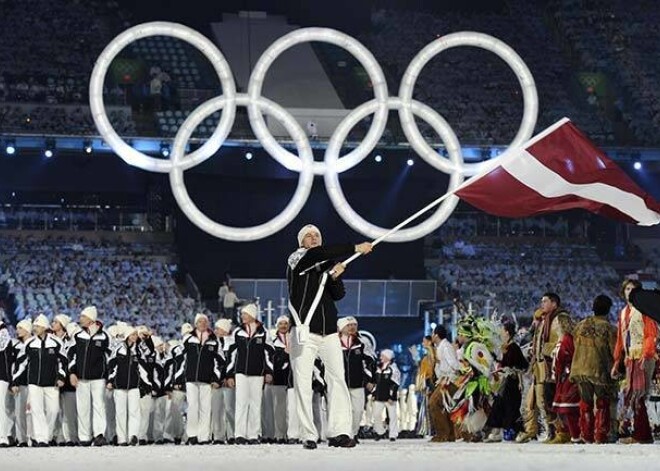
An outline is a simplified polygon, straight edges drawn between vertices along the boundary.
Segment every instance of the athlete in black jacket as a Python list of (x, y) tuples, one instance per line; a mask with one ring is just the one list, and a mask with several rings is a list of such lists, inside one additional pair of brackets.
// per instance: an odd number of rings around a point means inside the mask
[[(357, 252), (364, 254), (371, 252), (373, 246), (369, 243), (323, 247), (320, 231), (314, 225), (306, 225), (298, 233), (298, 250), (288, 257), (287, 278), (289, 286), (290, 310), (296, 327), (292, 330), (292, 354), (297, 412), (300, 419), (300, 435), (306, 449), (316, 449), (317, 432), (314, 424), (312, 410), (313, 396), (311, 386), (314, 362), (319, 355), (326, 368), (326, 379), (328, 383), (328, 433), (330, 446), (353, 447), (356, 443), (351, 437), (351, 409), (349, 392), (344, 379), (344, 364), (336, 326), (338, 312), (334, 303), (345, 295), (343, 284), (339, 279), (346, 268), (340, 263), (335, 265), (334, 259), (349, 256)], [(334, 275), (328, 277), (317, 307), (313, 309), (314, 300), (319, 290), (323, 272), (331, 269)], [(311, 321), (306, 324), (306, 318), (311, 310)], [(297, 323), (309, 325), (309, 332)]]
[[(9, 333), (7, 327), (2, 319), (0, 319), (0, 404), (8, 404), (9, 388), (12, 381), (12, 372), (16, 353)], [(9, 431), (10, 427), (10, 418), (5, 407), (0, 407), (0, 448), (5, 448), (9, 446), (9, 438), (4, 431)]]

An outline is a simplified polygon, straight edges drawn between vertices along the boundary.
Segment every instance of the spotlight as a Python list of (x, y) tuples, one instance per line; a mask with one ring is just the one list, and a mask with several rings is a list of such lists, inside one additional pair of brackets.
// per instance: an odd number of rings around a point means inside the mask
[(642, 169), (642, 163), (640, 161), (636, 161), (633, 166), (635, 170), (639, 171), (640, 170)]
[(46, 149), (44, 152), (44, 156), (47, 158), (52, 158), (53, 156), (53, 151), (50, 149)]
[(245, 154), (245, 158), (248, 160), (252, 160), (253, 156), (254, 155), (250, 152), (246, 152)]
[(45, 157), (50, 159), (54, 156), (55, 146), (56, 142), (52, 139), (47, 139), (45, 142), (45, 146), (44, 155)]
[(377, 163), (383, 162), (382, 161), (382, 156), (380, 155), (376, 155), (374, 159)]
[(412, 159), (408, 159), (407, 161), (407, 165), (409, 166), (413, 166), (414, 164), (414, 160)]
[(433, 322), (430, 325), (431, 329), (433, 330), (437, 327), (437, 323)]
[(16, 149), (14, 141), (7, 141), (5, 149), (7, 155), (14, 155), (16, 151)]
[(165, 157), (169, 157), (170, 153), (170, 146), (166, 143), (161, 143), (160, 151), (162, 156)]
[(84, 152), (87, 154), (91, 154), (93, 151), (93, 149), (91, 141), (85, 141), (84, 144)]

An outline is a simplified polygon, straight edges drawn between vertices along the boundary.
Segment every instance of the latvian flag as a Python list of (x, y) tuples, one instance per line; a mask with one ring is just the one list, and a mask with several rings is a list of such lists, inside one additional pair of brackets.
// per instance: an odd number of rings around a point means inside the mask
[(497, 159), (489, 169), (465, 182), (455, 193), (470, 204), (490, 214), (505, 217), (519, 218), (551, 212), (580, 208), (611, 218), (644, 226), (660, 224), (660, 203), (637, 185), (612, 161), (566, 118), (564, 118), (527, 142), (523, 147), (511, 149)]

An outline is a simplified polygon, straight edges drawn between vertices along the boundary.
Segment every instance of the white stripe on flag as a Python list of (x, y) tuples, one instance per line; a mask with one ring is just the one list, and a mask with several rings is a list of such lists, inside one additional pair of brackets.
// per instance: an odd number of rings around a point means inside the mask
[(603, 183), (575, 184), (569, 182), (537, 160), (533, 155), (526, 150), (521, 150), (517, 158), (504, 160), (501, 165), (509, 174), (526, 186), (547, 198), (561, 197), (568, 195), (574, 195), (610, 206), (638, 221), (638, 225), (649, 226), (660, 223), (660, 214), (650, 210), (645, 204), (643, 199), (636, 195)]

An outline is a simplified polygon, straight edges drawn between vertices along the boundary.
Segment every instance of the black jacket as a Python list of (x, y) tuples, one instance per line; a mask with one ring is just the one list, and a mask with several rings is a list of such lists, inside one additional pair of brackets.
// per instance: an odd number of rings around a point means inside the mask
[(325, 380), (325, 367), (323, 363), (319, 357), (317, 357), (314, 363), (312, 381), (312, 389), (314, 393), (325, 395), (327, 387), (327, 384)]
[(20, 357), (25, 355), (25, 350), (26, 344), (31, 340), (31, 336), (25, 342), (19, 339), (13, 339), (12, 341), (13, 347), (15, 354), (16, 359), (13, 365), (11, 386), (28, 386), (28, 373), (27, 368), (18, 369), (18, 364), (17, 359)]
[(114, 389), (123, 390), (140, 389), (141, 392), (146, 391), (150, 392), (152, 387), (150, 373), (145, 356), (141, 350), (138, 342), (130, 346), (126, 342), (122, 342), (117, 346), (108, 363), (108, 382), (112, 385)]
[(278, 333), (273, 339), (273, 347), (274, 351), (273, 356), (273, 386), (289, 386), (289, 379), (292, 372), (291, 371), (290, 357), (286, 350), (286, 338), (284, 338)]
[[(322, 246), (309, 249), (299, 249), (288, 258), (287, 275), (290, 302), (297, 312), (301, 322), (304, 322), (318, 290), (323, 272), (331, 269), (335, 264), (334, 260), (338, 258), (347, 257), (355, 253), (355, 246), (349, 244), (333, 246)], [(310, 325), (310, 332), (321, 335), (329, 335), (337, 332), (337, 310), (334, 302), (341, 300), (345, 295), (345, 289), (341, 279), (334, 280), (329, 276), (320, 302), (312, 318)], [(300, 273), (311, 267), (316, 267), (302, 275)], [(294, 325), (297, 322), (293, 318)]]
[(71, 384), (70, 379), (70, 375), (68, 369), (68, 360), (70, 357), (70, 352), (71, 348), (75, 345), (74, 341), (67, 334), (63, 337), (59, 338), (59, 339), (63, 344), (64, 349), (64, 353), (67, 359), (67, 366), (66, 364), (67, 373), (64, 380), (65, 385), (59, 390), (62, 392), (74, 392), (77, 390)]
[(213, 332), (209, 330), (207, 339), (203, 345), (200, 340), (195, 334), (187, 336), (183, 342), (183, 349), (184, 361), (183, 368), (178, 371), (179, 375), (183, 374), (185, 382), (197, 382), (209, 384), (214, 383), (219, 383), (222, 378), (222, 371), (225, 361), (222, 349), (222, 345)]
[(398, 397), (398, 390), (401, 379), (401, 375), (397, 366), (393, 361), (384, 366), (382, 364), (378, 367), (375, 374), (376, 388), (374, 392), (374, 400), (382, 402), (386, 402), (390, 400), (397, 401)]
[(69, 374), (75, 374), (79, 379), (86, 380), (94, 380), (105, 379), (107, 375), (107, 361), (111, 353), (110, 348), (110, 339), (107, 333), (101, 328), (92, 336), (86, 328), (74, 335), (73, 340), (74, 344), (69, 350)]
[(12, 380), (13, 367), (16, 357), (16, 353), (13, 342), (9, 335), (8, 331), (5, 325), (0, 326), (0, 380), (11, 384)]
[(252, 333), (248, 331), (248, 326), (241, 325), (233, 331), (233, 343), (229, 350), (229, 360), (227, 365), (226, 374), (228, 378), (233, 378), (237, 374), (242, 374), (248, 376), (262, 376), (273, 373), (273, 349), (268, 340), (268, 334), (261, 323), (257, 323), (256, 331)]
[(162, 397), (172, 390), (172, 386), (174, 367), (174, 358), (168, 353), (163, 354), (159, 353), (156, 353), (154, 359), (154, 366), (152, 372), (152, 395), (155, 397)]
[(170, 354), (171, 354), (172, 370), (173, 375), (171, 383), (172, 389), (176, 389), (181, 391), (185, 391), (186, 376), (185, 374), (186, 364), (183, 344), (179, 344), (171, 349)]
[(344, 359), (345, 379), (349, 389), (363, 388), (368, 383), (374, 383), (374, 375), (375, 359), (369, 353), (365, 351), (365, 346), (358, 335), (352, 337), (350, 342), (344, 343), (344, 338), (340, 337)]
[(18, 378), (26, 371), (27, 373), (27, 384), (43, 387), (55, 387), (58, 380), (64, 381), (66, 374), (66, 369), (67, 360), (65, 356), (64, 346), (58, 338), (50, 334), (46, 334), (43, 339), (36, 336), (32, 337), (25, 343), (16, 360), (14, 376)]

